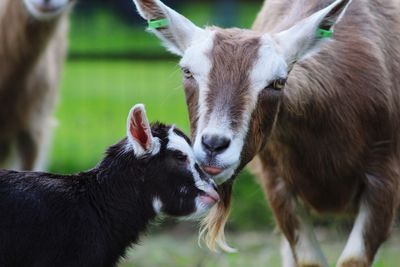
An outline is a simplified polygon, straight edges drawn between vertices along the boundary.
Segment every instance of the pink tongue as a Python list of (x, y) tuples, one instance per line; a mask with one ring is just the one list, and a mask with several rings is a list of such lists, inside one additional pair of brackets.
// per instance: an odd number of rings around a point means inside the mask
[(208, 197), (212, 198), (215, 202), (221, 201), (220, 200), (219, 194), (215, 191), (213, 190), (209, 190), (211, 191), (207, 192)]
[(217, 201), (213, 198), (207, 195), (203, 195), (202, 197), (201, 195), (202, 202), (206, 204), (215, 204)]
[(220, 198), (217, 192), (216, 191), (211, 189), (207, 192), (204, 192), (205, 194), (201, 196), (202, 201), (207, 204), (212, 204), (212, 205), (220, 201)]
[(203, 168), (208, 174), (212, 175), (216, 175), (220, 174), (223, 170), (223, 169), (217, 167), (203, 166)]

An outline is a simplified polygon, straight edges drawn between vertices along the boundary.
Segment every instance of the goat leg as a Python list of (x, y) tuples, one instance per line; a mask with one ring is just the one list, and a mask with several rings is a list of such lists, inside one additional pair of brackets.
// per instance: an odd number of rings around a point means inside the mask
[(366, 174), (365, 188), (362, 194), (358, 214), (351, 233), (345, 248), (340, 257), (337, 266), (340, 267), (368, 267), (372, 265), (375, 255), (380, 246), (388, 237), (394, 220), (397, 207), (399, 203), (399, 197), (397, 193), (399, 190), (399, 182), (395, 167), (391, 168), (389, 167), (384, 170), (382, 175), (378, 175)]
[(18, 134), (17, 143), (17, 149), (21, 164), (21, 169), (24, 170), (33, 170), (39, 153), (39, 144), (38, 140), (31, 131), (22, 131)]
[(283, 243), (282, 249), (283, 267), (327, 267), (328, 265), (327, 261), (322, 252), (313, 230), (311, 221), (307, 213), (295, 199), (292, 193), (287, 188), (282, 178), (274, 178), (268, 177), (268, 179), (262, 179), (265, 183), (264, 188), (270, 204), (274, 213), (276, 220), (283, 234), (285, 239)]

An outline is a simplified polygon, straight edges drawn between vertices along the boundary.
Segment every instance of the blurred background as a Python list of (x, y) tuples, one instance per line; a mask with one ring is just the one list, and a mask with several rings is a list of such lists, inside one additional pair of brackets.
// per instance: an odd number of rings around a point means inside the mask
[[(68, 60), (65, 66), (61, 91), (56, 116), (58, 122), (49, 159), (49, 167), (52, 172), (63, 173), (71, 173), (91, 168), (101, 159), (106, 148), (120, 139), (125, 135), (125, 122), (128, 111), (136, 103), (145, 103), (150, 120), (158, 120), (176, 125), (189, 134), (188, 119), (177, 58), (165, 51), (156, 38), (146, 32), (146, 23), (138, 16), (131, 0), (83, 0), (78, 3), (71, 17), (70, 46)], [(189, 222), (164, 221), (158, 225), (153, 226), (148, 237), (144, 237), (141, 245), (129, 252), (126, 260), (120, 264), (125, 267), (140, 266), (225, 266), (280, 266), (279, 251), (279, 236), (274, 233), (274, 225), (271, 213), (264, 199), (263, 193), (256, 180), (245, 170), (237, 180), (234, 190), (234, 201), (232, 215), (228, 224), (228, 242), (241, 251), (237, 254), (213, 254), (197, 245), (197, 223)], [(164, 2), (189, 18), (198, 25), (216, 25), (228, 27), (250, 27), (262, 3), (262, 0), (247, 0), (181, 1), (169, 0)], [(344, 238), (337, 235), (337, 231), (320, 230), (321, 241), (332, 263), (337, 258), (344, 243)], [(376, 266), (399, 266), (400, 259), (395, 247), (390, 242), (383, 251)]]

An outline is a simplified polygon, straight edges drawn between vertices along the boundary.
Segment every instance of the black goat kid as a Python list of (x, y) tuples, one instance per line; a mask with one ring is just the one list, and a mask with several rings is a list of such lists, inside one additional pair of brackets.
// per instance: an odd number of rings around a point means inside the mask
[(150, 128), (143, 105), (136, 105), (129, 114), (127, 128), (127, 137), (108, 149), (104, 160), (91, 170), (70, 176), (64, 176), (46, 173), (30, 172), (0, 171), (0, 267), (48, 267), (103, 267), (115, 266), (127, 247), (136, 242), (140, 234), (158, 213), (173, 216), (197, 217), (208, 211), (219, 199), (212, 181), (207, 178), (195, 162), (189, 139), (179, 130), (173, 127), (156, 123)]

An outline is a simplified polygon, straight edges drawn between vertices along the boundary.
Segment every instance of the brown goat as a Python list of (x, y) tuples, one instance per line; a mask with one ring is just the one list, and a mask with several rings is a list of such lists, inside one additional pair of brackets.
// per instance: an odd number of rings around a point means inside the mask
[(66, 53), (67, 42), (68, 14), (73, 1), (69, 0), (0, 0), (0, 167), (29, 170), (44, 168), (46, 153), (52, 125), (52, 114), (57, 96), (57, 90)]
[[(313, 232), (309, 214), (355, 214), (355, 223), (347, 244), (337, 263), (338, 267), (364, 267), (372, 265), (376, 252), (388, 236), (400, 201), (400, 2), (396, 0), (267, 0), (252, 30), (211, 28), (201, 29), (157, 0), (135, 0), (139, 13), (147, 20), (167, 19), (168, 23), (154, 29), (154, 33), (163, 40), (168, 49), (182, 57), (180, 64), (184, 74), (184, 84), (191, 121), (196, 156), (206, 170), (221, 184), (234, 176), (257, 155), (256, 167), (277, 222), (285, 237), (283, 245), (284, 267), (329, 266)], [(210, 244), (224, 244), (221, 230), (226, 219), (229, 197), (222, 195), (226, 206), (219, 206), (220, 213), (212, 212), (207, 223), (211, 231)], [(221, 187), (229, 194), (232, 182)]]

